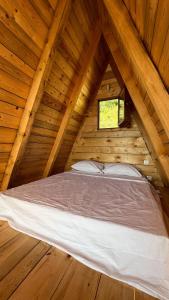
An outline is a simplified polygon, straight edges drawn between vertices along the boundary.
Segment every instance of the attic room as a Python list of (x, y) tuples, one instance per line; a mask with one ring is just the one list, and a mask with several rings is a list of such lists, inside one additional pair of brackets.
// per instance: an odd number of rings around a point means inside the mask
[(0, 0), (0, 300), (49, 300), (169, 300), (169, 94), (169, 0)]

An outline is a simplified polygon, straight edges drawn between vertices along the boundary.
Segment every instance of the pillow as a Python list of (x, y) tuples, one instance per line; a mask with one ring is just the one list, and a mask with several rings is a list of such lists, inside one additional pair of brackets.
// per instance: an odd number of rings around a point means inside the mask
[(103, 168), (103, 164), (95, 161), (87, 160), (82, 160), (84, 161), (80, 161), (72, 165), (71, 168), (75, 170), (80, 171), (92, 173), (104, 173), (102, 172)]
[(120, 175), (124, 175), (138, 177), (142, 177), (141, 173), (132, 165), (128, 164), (118, 163), (105, 163), (104, 166), (103, 173), (105, 174)]

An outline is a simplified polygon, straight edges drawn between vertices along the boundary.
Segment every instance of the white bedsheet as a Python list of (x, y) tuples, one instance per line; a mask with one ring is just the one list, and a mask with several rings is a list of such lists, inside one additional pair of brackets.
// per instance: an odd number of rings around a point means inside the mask
[(169, 300), (169, 240), (167, 236), (156, 235), (151, 233), (128, 227), (118, 224), (72, 214), (50, 206), (45, 206), (16, 199), (1, 193), (0, 198), (0, 219), (8, 220), (11, 226), (23, 232), (47, 242), (65, 251), (84, 264), (113, 278), (123, 281), (151, 295), (163, 300)]

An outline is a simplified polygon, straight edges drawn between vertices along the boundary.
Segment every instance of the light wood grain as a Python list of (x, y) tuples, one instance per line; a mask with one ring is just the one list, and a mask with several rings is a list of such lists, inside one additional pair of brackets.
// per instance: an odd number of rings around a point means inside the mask
[(72, 115), (73, 111), (78, 99), (81, 92), (82, 87), (85, 81), (89, 66), (95, 54), (100, 38), (101, 34), (100, 29), (97, 25), (95, 30), (91, 33), (90, 37), (91, 41), (90, 44), (91, 44), (87, 52), (83, 53), (81, 58), (83, 62), (83, 65), (77, 78), (76, 83), (69, 101), (66, 112), (65, 113), (58, 132), (56, 139), (51, 152), (46, 166), (44, 172), (43, 176), (45, 177), (49, 175), (61, 146), (66, 128)]
[[(43, 85), (47, 75), (48, 77), (48, 68), (51, 62), (51, 54), (55, 43), (62, 28), (69, 9), (69, 1), (65, 0), (60, 2), (56, 10), (51, 27), (48, 34), (48, 39), (47, 43), (46, 43), (39, 62), (32, 84), (27, 100), (16, 138), (6, 170), (2, 184), (2, 189), (5, 190), (8, 186), (13, 169), (17, 159), (19, 155), (23, 151), (22, 147), (24, 147), (25, 137), (29, 136), (30, 129), (33, 122), (33, 116), (31, 114), (36, 111), (40, 101), (40, 99), (43, 93)], [(22, 3), (19, 4), (22, 5)]]
[(166, 150), (160, 138), (157, 130), (153, 122), (145, 105), (141, 94), (140, 91), (137, 86), (137, 83), (129, 65), (123, 55), (122, 55), (117, 43), (112, 34), (108, 34), (107, 36), (105, 33), (105, 37), (117, 66), (118, 67), (121, 74), (135, 106), (140, 117), (142, 121), (156, 153), (159, 161), (165, 173), (165, 177), (168, 183), (169, 177), (168, 170), (169, 169), (165, 166), (169, 164), (169, 161)]
[[(109, 0), (104, 0), (104, 3), (111, 18), (111, 22), (113, 23), (113, 28), (119, 42), (122, 46), (124, 51), (131, 63), (135, 76), (138, 75), (143, 86), (146, 90), (155, 109), (159, 116), (160, 120), (163, 125), (167, 135), (169, 138), (169, 124), (167, 120), (169, 113), (169, 96), (158, 73), (153, 64), (151, 60), (144, 49), (140, 40), (131, 21), (130, 17), (125, 6), (121, 0), (117, 0), (113, 1)], [(130, 39), (130, 44), (125, 42)], [(158, 100), (161, 99), (161, 101)]]
[(0, 245), (0, 294), (1, 300), (39, 299), (76, 300), (113, 300), (139, 300), (143, 299), (148, 300), (156, 299), (134, 288), (114, 279), (112, 279), (91, 269), (75, 260), (74, 258), (59, 250), (24, 234), (18, 232), (9, 227), (7, 223), (0, 220), (0, 241), (4, 241)]

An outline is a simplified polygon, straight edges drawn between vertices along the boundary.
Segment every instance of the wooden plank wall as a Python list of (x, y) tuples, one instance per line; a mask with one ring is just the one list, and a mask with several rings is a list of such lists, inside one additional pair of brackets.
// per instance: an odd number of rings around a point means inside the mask
[(19, 124), (30, 88), (34, 74), (38, 64), (52, 19), (56, 1), (53, 1), (53, 6), (47, 1), (39, 0), (41, 1), (31, 0), (13, 0), (9, 1), (1, 0), (0, 3), (0, 186), (12, 146), (14, 142)]
[(104, 49), (104, 44), (102, 40), (101, 39), (100, 45), (96, 54), (95, 58), (94, 58), (90, 68), (89, 69), (85, 84), (84, 85), (82, 89), (81, 93), (76, 105), (73, 113), (73, 117), (71, 118), (66, 131), (63, 143), (53, 168), (52, 173), (53, 174), (63, 171), (65, 167), (67, 160), (72, 148), (79, 130), (81, 126), (81, 123), (84, 117), (84, 114), (86, 110), (88, 103), (90, 100), (97, 87), (97, 82), (101, 75), (103, 66), (105, 62), (106, 57)]
[[(50, 152), (65, 110), (74, 85), (75, 80), (78, 75), (78, 70), (83, 62), (79, 60), (83, 50), (89, 46), (88, 40), (90, 35), (89, 33), (95, 22), (97, 17), (97, 12), (94, 8), (94, 6), (90, 7), (92, 1), (81, 1), (75, 0), (73, 3), (70, 15), (64, 31), (55, 50), (55, 56), (50, 75), (45, 87), (45, 91), (43, 97), (36, 115), (31, 134), (22, 160), (14, 172), (11, 183), (11, 187), (41, 178)], [(101, 42), (98, 51), (92, 63), (87, 76), (86, 82), (83, 88), (74, 112), (73, 116), (70, 121), (66, 131), (64, 141), (54, 167), (53, 173), (63, 171), (64, 167), (80, 126), (86, 106), (86, 104), (91, 95), (100, 71), (105, 60), (104, 47)], [(92, 17), (91, 10), (93, 10), (93, 15)]]
[[(108, 96), (115, 97), (121, 93), (121, 89), (115, 77), (109, 78), (110, 74), (109, 67), (104, 78), (97, 96), (95, 100), (91, 104), (88, 109), (86, 118), (76, 140), (71, 153), (67, 162), (66, 169), (68, 170), (73, 163), (80, 160), (87, 159), (93, 159), (98, 161), (107, 162), (121, 162), (133, 164), (146, 176), (149, 175), (152, 175), (154, 184), (161, 186), (162, 182), (157, 168), (154, 160), (149, 152), (144, 139), (140, 131), (135, 119), (134, 115), (132, 113), (131, 120), (131, 128), (126, 128), (107, 130), (97, 130), (97, 126), (98, 118), (97, 114), (98, 108), (98, 98), (104, 98)], [(112, 86), (108, 95), (107, 96), (108, 91), (105, 89), (109, 81)], [(149, 159), (149, 165), (147, 166), (144, 165), (144, 160)]]
[[(42, 52), (57, 3), (57, 0), (8, 0), (10, 1), (2, 0), (0, 2), (0, 185), (16, 135), (20, 120), (23, 112), (34, 74)], [(55, 58), (49, 79), (45, 87), (45, 91), (33, 125), (32, 131), (22, 160), (14, 171), (11, 186), (16, 185), (41, 178), (49, 154), (53, 144), (70, 95), (73, 87), (75, 78), (78, 74), (79, 68), (83, 62), (79, 61), (80, 56), (83, 49), (88, 47), (89, 39), (89, 32), (96, 22), (98, 17), (96, 3), (90, 0), (74, 0), (71, 13), (68, 22), (55, 51)], [(124, 0), (125, 3), (155, 64), (158, 68), (167, 89), (169, 85), (168, 69), (167, 66), (169, 60), (167, 48), (169, 38), (168, 29), (168, 21), (169, 4), (168, 0), (153, 1), (149, 0), (138, 1), (134, 0)], [(106, 52), (103, 40), (89, 70), (87, 79), (80, 96), (72, 118), (66, 131), (63, 143), (52, 172), (55, 173), (63, 170), (81, 124), (86, 108), (88, 101), (91, 97), (106, 57)], [(159, 134), (166, 148), (169, 152), (169, 141), (145, 91), (143, 90), (138, 77), (138, 85), (144, 96), (144, 100), (147, 106), (152, 118), (158, 129)], [(107, 91), (107, 85), (103, 85), (99, 97), (103, 96), (105, 92), (110, 93), (119, 88), (112, 78), (112, 82)]]
[[(168, 92), (169, 90), (169, 50), (169, 24), (168, 20), (169, 10), (169, 0), (144, 0), (140, 1), (134, 0), (123, 0), (126, 6), (139, 33), (141, 38), (144, 45), (159, 73)], [(144, 99), (144, 101), (153, 120), (157, 128), (159, 135), (169, 154), (169, 140), (159, 119), (158, 115), (155, 111), (151, 102), (140, 82), (138, 77), (138, 86), (142, 92)]]
[(103, 99), (105, 98), (109, 98), (113, 96), (111, 95), (118, 95), (120, 94), (122, 89), (119, 84), (112, 70), (110, 65), (108, 65), (108, 66), (105, 73), (99, 89), (98, 91), (97, 98)]

